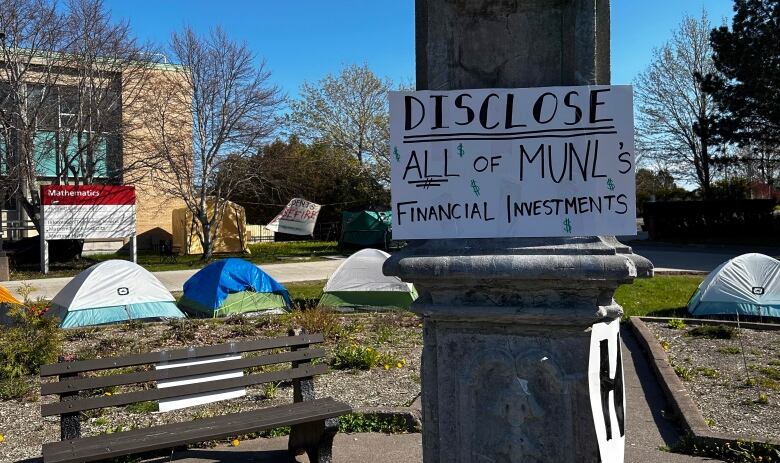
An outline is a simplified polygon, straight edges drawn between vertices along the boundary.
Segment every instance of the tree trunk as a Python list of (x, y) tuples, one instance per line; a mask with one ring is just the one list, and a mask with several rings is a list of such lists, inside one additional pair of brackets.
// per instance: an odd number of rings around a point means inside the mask
[(203, 253), (201, 259), (202, 262), (207, 262), (211, 259), (213, 252), (213, 241), (211, 238), (211, 228), (210, 224), (208, 220), (201, 220), (201, 227), (203, 231), (202, 236), (202, 241)]

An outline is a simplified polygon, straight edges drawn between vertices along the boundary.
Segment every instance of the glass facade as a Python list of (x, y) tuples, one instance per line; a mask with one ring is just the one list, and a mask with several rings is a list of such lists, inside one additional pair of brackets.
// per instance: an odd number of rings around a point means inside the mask
[[(107, 128), (117, 127), (119, 120), (118, 104), (113, 100), (117, 97), (104, 90), (97, 98), (108, 102), (103, 109), (98, 103), (97, 108), (83, 109), (90, 106), (90, 95), (79, 94), (76, 88), (60, 86), (43, 93), (42, 87), (30, 86), (27, 97), (32, 107), (39, 107), (39, 112), (35, 122), (36, 132), (33, 143), (33, 158), (36, 164), (38, 176), (64, 179), (72, 177), (110, 179), (118, 175), (121, 162), (118, 137), (115, 133), (107, 132)], [(91, 115), (102, 118), (99, 125), (103, 130), (88, 130)]]

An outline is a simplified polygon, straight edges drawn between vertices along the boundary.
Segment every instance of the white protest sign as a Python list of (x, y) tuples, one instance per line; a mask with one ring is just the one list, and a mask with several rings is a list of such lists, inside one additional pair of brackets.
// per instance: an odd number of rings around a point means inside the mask
[[(242, 388), (219, 391), (159, 400), (159, 411), (163, 412), (235, 398), (246, 395), (246, 390)], [(161, 389), (178, 386), (243, 377), (243, 370), (238, 370), (200, 375), (189, 376), (166, 380), (157, 380), (157, 387)], [(241, 355), (228, 355), (191, 361), (191, 360), (173, 361), (154, 366), (156, 370), (161, 370), (185, 367), (210, 363), (242, 359)]]
[(588, 371), (589, 395), (601, 462), (608, 463), (624, 463), (625, 435), (625, 394), (620, 335), (620, 320), (616, 319), (608, 323), (597, 323), (592, 326)]
[(390, 111), (393, 239), (565, 236), (636, 234), (632, 90), (630, 86), (579, 86), (542, 88), (399, 92), (390, 92)]
[(266, 227), (271, 231), (299, 235), (312, 235), (321, 206), (315, 203), (299, 198), (294, 198), (288, 204)]

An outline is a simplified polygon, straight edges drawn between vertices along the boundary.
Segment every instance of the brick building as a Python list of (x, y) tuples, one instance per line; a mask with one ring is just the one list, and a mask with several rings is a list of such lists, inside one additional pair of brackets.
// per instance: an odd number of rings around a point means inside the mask
[[(86, 91), (78, 85), (83, 76), (75, 69), (60, 70), (47, 96), (51, 101), (42, 106), (34, 125), (35, 132), (33, 150), (36, 169), (36, 181), (39, 185), (84, 183), (135, 185), (137, 198), (136, 215), (137, 244), (140, 249), (150, 249), (161, 240), (170, 240), (172, 210), (183, 207), (183, 201), (160, 193), (155, 187), (155, 180), (166, 174), (149, 161), (156, 142), (150, 138), (156, 132), (148, 127), (151, 106), (167, 86), (179, 85), (184, 77), (184, 69), (178, 65), (146, 63), (142, 66), (116, 66), (101, 73), (101, 93), (114, 92), (99, 109), (101, 119), (112, 121), (96, 130), (72, 124), (72, 118), (80, 118)], [(35, 236), (37, 232), (18, 199), (7, 199), (0, 207), (3, 237), (11, 240)], [(184, 140), (191, 139), (192, 129), (189, 97), (177, 99), (180, 110), (172, 124)], [(119, 248), (123, 243), (90, 242), (85, 244), (85, 250)], [(41, 87), (40, 82), (29, 83), (25, 90), (33, 99)], [(31, 196), (33, 188), (27, 188), (27, 198)], [(0, 139), (0, 151), (4, 145)], [(89, 140), (85, 144), (78, 140)]]

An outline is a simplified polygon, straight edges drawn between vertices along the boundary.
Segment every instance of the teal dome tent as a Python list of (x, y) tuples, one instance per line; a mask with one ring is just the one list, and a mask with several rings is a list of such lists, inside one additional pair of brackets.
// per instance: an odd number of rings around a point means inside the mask
[(740, 316), (780, 318), (780, 261), (762, 254), (752, 253), (738, 256), (722, 264), (705, 278), (688, 303), (688, 312), (695, 317), (717, 316)]
[(94, 265), (85, 270), (72, 279), (51, 301), (51, 309), (47, 314), (61, 319), (60, 327), (68, 328), (97, 325), (131, 320), (148, 319), (182, 318), (186, 317), (176, 306), (175, 298), (171, 294), (151, 273), (133, 262), (121, 260), (109, 260)]

